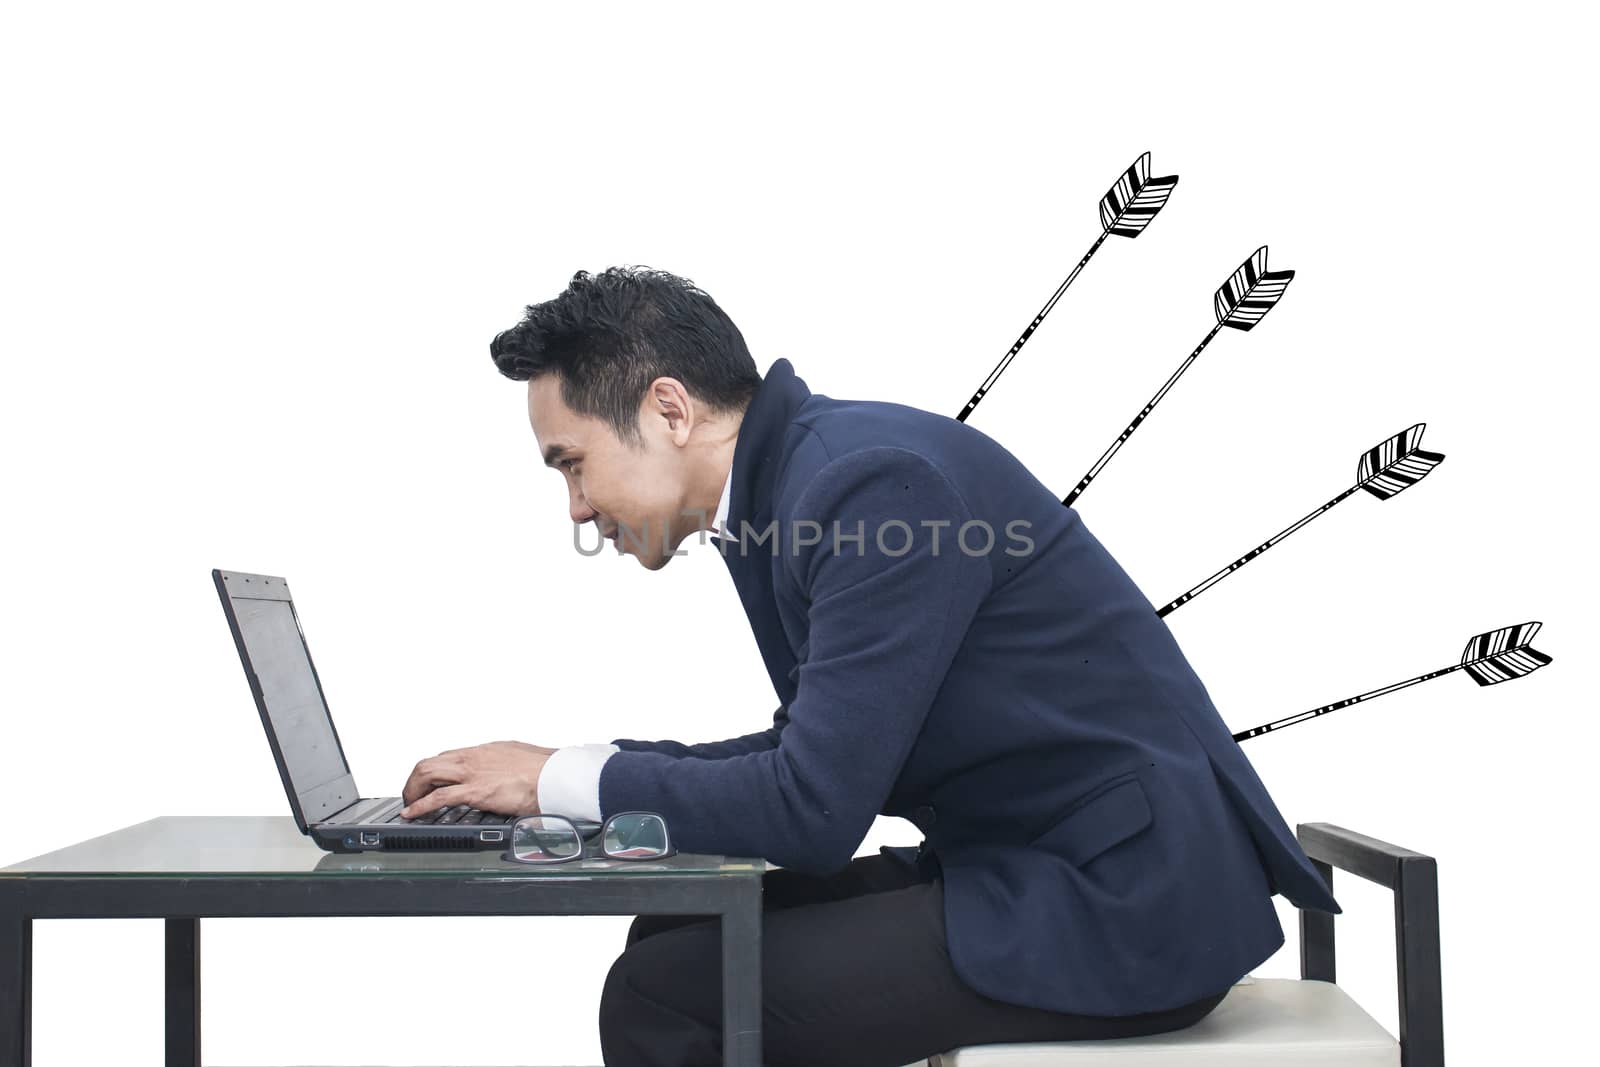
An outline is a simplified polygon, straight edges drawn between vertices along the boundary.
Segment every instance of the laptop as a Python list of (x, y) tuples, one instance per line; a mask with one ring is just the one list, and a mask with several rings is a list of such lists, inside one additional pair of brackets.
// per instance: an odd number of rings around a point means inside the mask
[[(463, 804), (436, 810), (413, 820), (398, 815), (405, 805), (401, 797), (363, 797), (358, 790), (327, 707), (286, 580), (282, 577), (214, 569), (212, 575), (298, 828), (329, 852), (506, 849), (513, 815), (482, 811)], [(570, 818), (586, 840), (598, 834), (601, 824), (592, 820)]]

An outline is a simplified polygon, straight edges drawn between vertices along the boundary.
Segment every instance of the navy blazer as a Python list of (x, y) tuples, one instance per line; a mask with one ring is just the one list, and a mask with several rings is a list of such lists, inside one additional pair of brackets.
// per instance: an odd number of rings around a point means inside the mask
[[(734, 450), (728, 540), (718, 540), (780, 701), (771, 729), (706, 744), (619, 739), (598, 780), (601, 817), (629, 809), (661, 812), (683, 851), (755, 857), (818, 876), (845, 868), (879, 814), (909, 818), (925, 835), (914, 860), (944, 879), (946, 941), (955, 972), (973, 989), (993, 999), (1060, 1012), (1119, 1016), (1168, 1009), (1223, 991), (1285, 943), (1271, 895), (1279, 892), (1298, 907), (1340, 911), (1154, 607), (1071, 509), (997, 442), (961, 421), (896, 403), (835, 399), (810, 392), (785, 358), (775, 361), (744, 415)], [(903, 861), (910, 849), (882, 850)]]

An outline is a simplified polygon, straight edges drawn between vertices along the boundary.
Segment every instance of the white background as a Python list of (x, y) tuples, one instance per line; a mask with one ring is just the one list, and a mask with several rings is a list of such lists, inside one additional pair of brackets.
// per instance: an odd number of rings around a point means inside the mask
[[(971, 418), (1064, 495), (1212, 326), (1211, 294), (1259, 246), (1296, 280), (1254, 332), (1223, 331), (1078, 502), (1080, 514), (1156, 604), (1163, 603), (1353, 483), (1359, 453), (1418, 420), (1445, 464), (1390, 502), (1359, 493), (1172, 616), (1169, 623), (1234, 730), (1454, 664), (1472, 634), (1537, 618), (1552, 666), (1492, 689), (1456, 673), (1244, 743), (1289, 823), (1328, 820), (1438, 857), (1447, 1045), (1453, 1065), (1569, 1060), (1591, 1000), (1590, 820), (1592, 497), (1593, 90), (1577, 7), (1358, 4), (1195, 7), (840, 6), (9, 4), (0, 38), (4, 136), (0, 420), (6, 573), (0, 678), (6, 864), (163, 814), (287, 814), (281, 787), (208, 574), (212, 566), (288, 575), (352, 767), (367, 794), (397, 793), (414, 762), (441, 750), (510, 737), (549, 746), (626, 737), (714, 740), (767, 727), (776, 702), (725, 567), (708, 543), (652, 575), (628, 557), (576, 555), (562, 482), (535, 454), (523, 387), (493, 370), (487, 342), (581, 270), (638, 262), (691, 277), (737, 321), (761, 369), (787, 356), (814, 392), (957, 412), (1099, 233), (1095, 202), (1142, 151), (1181, 181), (1167, 208), (1137, 241), (1110, 237)], [(207, 920), (203, 925), (204, 1052), (207, 1063), (599, 1063), (596, 1004), (629, 919), (593, 918)], [(35, 1064), (160, 1063), (160, 922), (78, 920), (35, 924)], [(1389, 893), (1339, 876), (1339, 980), (1382, 1024), (1397, 1028)], [(1295, 912), (1277, 898), (1289, 942), (1257, 975), (1297, 976)], [(920, 839), (908, 822), (882, 819), (859, 850)], [(521, 1048), (503, 1024), (533, 1016), (547, 1041)], [(447, 1008), (484, 1022), (430, 1026)]]

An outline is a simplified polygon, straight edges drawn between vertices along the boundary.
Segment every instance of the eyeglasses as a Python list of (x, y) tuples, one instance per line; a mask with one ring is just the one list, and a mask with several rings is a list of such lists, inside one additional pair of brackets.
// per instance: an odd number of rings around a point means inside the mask
[[(558, 863), (582, 858), (584, 854), (584, 838), (571, 820), (563, 816), (538, 814), (519, 817), (511, 824), (509, 849), (501, 858), (527, 863)], [(601, 853), (608, 858), (622, 860), (655, 860), (678, 854), (671, 840), (664, 817), (652, 812), (633, 811), (614, 814), (600, 827)]]

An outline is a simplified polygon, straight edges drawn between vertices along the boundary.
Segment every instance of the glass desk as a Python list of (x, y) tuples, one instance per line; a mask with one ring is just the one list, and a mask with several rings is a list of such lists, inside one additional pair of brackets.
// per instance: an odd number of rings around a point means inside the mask
[(653, 861), (610, 860), (598, 855), (546, 866), (505, 861), (497, 851), (327, 853), (298, 830), (291, 816), (163, 816), (0, 869), (0, 1067), (29, 1067), (31, 1055), (31, 925), (34, 918), (165, 918), (166, 1064), (200, 1067), (199, 919), (213, 917), (717, 914), (722, 923), (724, 1063), (731, 1067), (760, 1067), (760, 955), (762, 860), (684, 853)]

